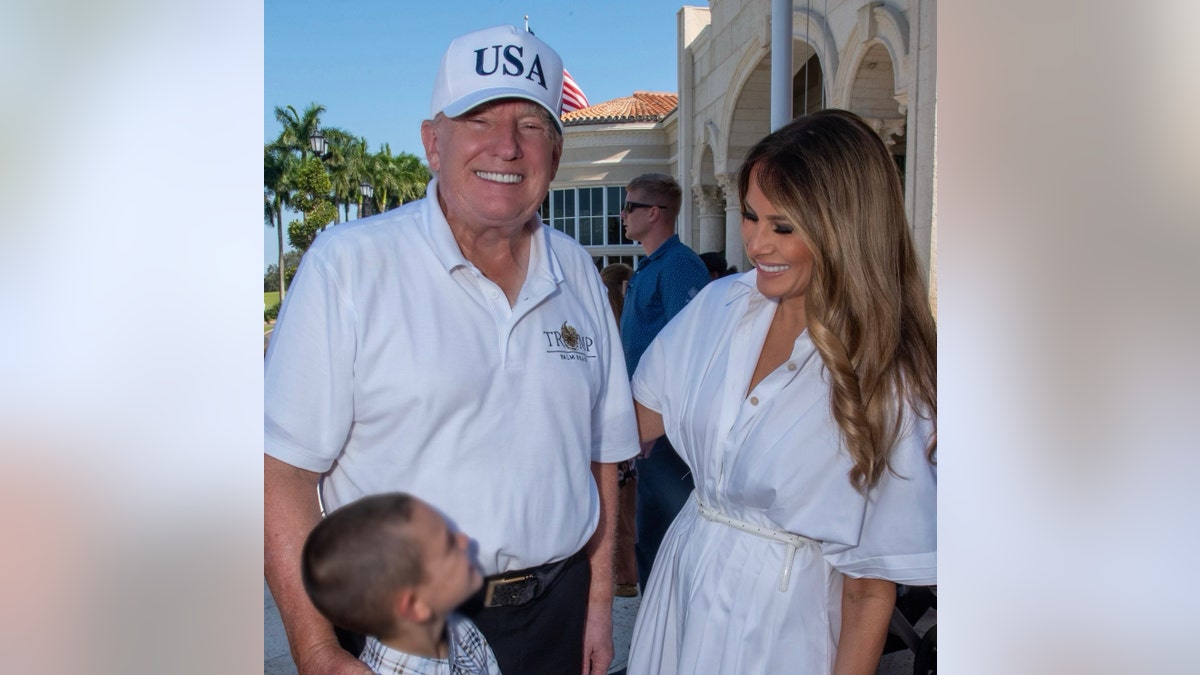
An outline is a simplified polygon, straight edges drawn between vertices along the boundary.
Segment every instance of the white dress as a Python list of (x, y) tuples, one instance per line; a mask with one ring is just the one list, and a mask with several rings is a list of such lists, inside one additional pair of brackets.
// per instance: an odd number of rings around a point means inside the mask
[[(848, 483), (850, 462), (829, 409), (829, 389), (822, 361), (806, 331), (796, 341), (790, 358), (745, 395), (777, 303), (759, 294), (754, 270), (711, 283), (665, 328), (643, 356), (632, 384), (638, 402), (662, 414), (667, 436), (693, 472), (696, 489), (665, 536), (636, 619), (628, 667), (629, 675), (781, 673), (815, 675), (831, 672), (839, 634), (842, 575), (887, 579), (909, 585), (936, 585), (936, 469), (925, 460), (925, 449), (934, 424), (908, 412), (891, 462), (897, 475), (886, 473), (865, 498)], [(722, 519), (806, 537), (796, 548), (718, 521)], [(701, 514), (701, 504), (717, 514), (714, 520)]]

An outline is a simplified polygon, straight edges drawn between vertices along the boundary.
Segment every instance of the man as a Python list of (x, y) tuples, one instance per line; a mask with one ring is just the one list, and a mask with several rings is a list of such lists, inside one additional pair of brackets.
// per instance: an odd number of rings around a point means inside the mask
[[(621, 212), (627, 237), (642, 244), (647, 253), (629, 283), (625, 298), (620, 330), (628, 374), (631, 379), (643, 354), (658, 333), (699, 291), (711, 279), (705, 263), (675, 235), (675, 223), (682, 200), (681, 188), (672, 177), (662, 174), (643, 174), (627, 184), (626, 202)], [(686, 465), (663, 435), (637, 462), (637, 542), (635, 546), (639, 581), (644, 590), (660, 544), (666, 531), (694, 488), (693, 479)]]
[(638, 453), (629, 385), (620, 368), (621, 353), (606, 293), (589, 255), (576, 242), (539, 222), (537, 212), (561, 159), (562, 62), (550, 47), (529, 33), (502, 25), (452, 40), (435, 81), (431, 119), (421, 124), (422, 139), (433, 176), (426, 199), (324, 232), (307, 252), (281, 313), (266, 361), (265, 568), (300, 673), (364, 672), (361, 662), (339, 646), (332, 627), (306, 599), (300, 580), (300, 552), (305, 537), (320, 518), (317, 490), (327, 511), (369, 494), (400, 490), (414, 494), (440, 511), (455, 528), (477, 537), (477, 558), (487, 579), (481, 592), (462, 609), (487, 637), (505, 675), (525, 673), (604, 673), (611, 660), (612, 549), (617, 463)]

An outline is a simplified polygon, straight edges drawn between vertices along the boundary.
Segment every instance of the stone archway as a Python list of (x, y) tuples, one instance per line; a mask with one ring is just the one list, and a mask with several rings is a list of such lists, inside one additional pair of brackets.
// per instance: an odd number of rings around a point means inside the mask
[(906, 112), (900, 104), (895, 90), (896, 74), (891, 55), (883, 43), (877, 42), (868, 47), (858, 65), (850, 88), (848, 108), (864, 119), (880, 136), (894, 157), (901, 176), (901, 183), (904, 183), (906, 163)]
[[(792, 104), (793, 118), (819, 110), (826, 106), (822, 96), (824, 85), (824, 77), (819, 58), (816, 53), (808, 52), (811, 54), (796, 71), (793, 77), (793, 99)], [(807, 47), (804, 43), (795, 43), (794, 48), (794, 54), (804, 54)]]

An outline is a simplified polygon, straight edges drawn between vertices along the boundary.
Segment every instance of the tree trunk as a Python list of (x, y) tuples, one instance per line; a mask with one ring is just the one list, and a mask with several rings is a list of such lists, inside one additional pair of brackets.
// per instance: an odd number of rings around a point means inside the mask
[(280, 296), (280, 302), (282, 303), (286, 293), (285, 284), (284, 254), (283, 237), (282, 214), (282, 207), (276, 212), (277, 220), (278, 253), (278, 268)]

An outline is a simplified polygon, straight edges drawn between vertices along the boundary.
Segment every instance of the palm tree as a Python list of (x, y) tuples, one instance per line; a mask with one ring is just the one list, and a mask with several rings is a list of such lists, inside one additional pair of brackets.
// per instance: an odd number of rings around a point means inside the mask
[(358, 138), (350, 152), (349, 161), (353, 168), (352, 173), (355, 177), (357, 190), (355, 195), (357, 202), (357, 217), (361, 218), (363, 213), (363, 204), (364, 196), (360, 187), (363, 181), (371, 184), (371, 157), (368, 151), (368, 143), (365, 137)]
[(398, 176), (399, 187), (396, 196), (401, 205), (424, 197), (427, 185), (432, 176), (429, 170), (415, 154), (403, 152), (394, 158), (394, 162)]
[(314, 103), (310, 103), (303, 114), (299, 114), (294, 107), (290, 105), (283, 107), (275, 106), (274, 113), (276, 118), (282, 126), (282, 130), (275, 143), (286, 149), (299, 152), (302, 160), (307, 158), (310, 149), (309, 142), (309, 137), (320, 128), (320, 117), (326, 110), (325, 106)]
[(383, 143), (379, 152), (370, 156), (367, 165), (368, 179), (374, 189), (374, 209), (376, 213), (382, 213), (388, 209), (389, 195), (394, 194), (399, 185), (394, 169), (394, 158), (388, 143)]
[[(359, 185), (363, 177), (366, 141), (337, 128), (327, 128), (322, 130), (326, 140), (330, 155), (325, 165), (330, 175), (334, 206), (342, 206), (345, 220), (349, 221), (349, 205), (358, 200), (360, 191)], [(335, 219), (335, 224), (342, 221)]]
[(320, 117), (326, 110), (325, 106), (311, 102), (303, 113), (298, 113), (293, 106), (275, 107), (274, 114), (281, 127), (279, 137), (265, 147), (264, 162), (264, 219), (269, 210), (273, 215), (271, 226), (277, 229), (279, 249), (280, 297), (281, 302), (286, 294), (282, 212), (292, 206), (297, 173), (310, 153), (310, 136), (320, 128)]
[(410, 153), (403, 152), (398, 155), (393, 155), (389, 144), (384, 142), (379, 153), (372, 155), (368, 163), (368, 172), (375, 191), (374, 196), (377, 211), (382, 212), (424, 196), (427, 184), (431, 177), (431, 173), (418, 157)]
[(273, 143), (264, 146), (264, 220), (267, 225), (276, 229), (278, 238), (278, 270), (280, 282), (280, 301), (282, 302), (286, 291), (284, 257), (282, 211), (291, 205), (291, 196), (290, 179), (297, 163), (295, 155)]

